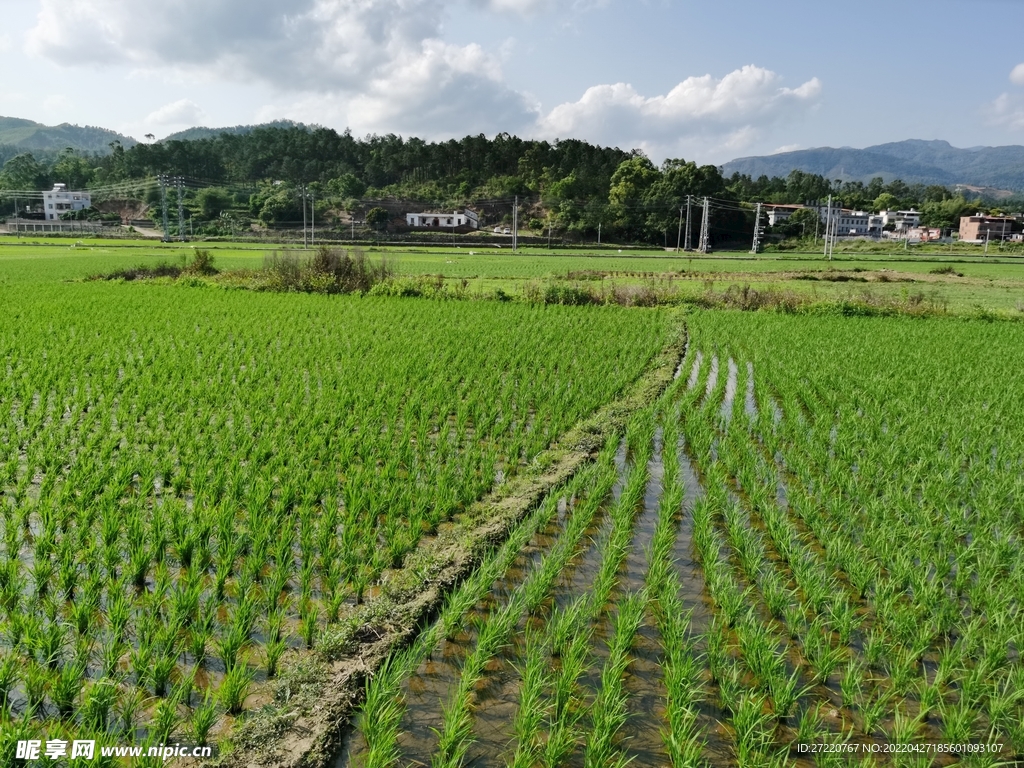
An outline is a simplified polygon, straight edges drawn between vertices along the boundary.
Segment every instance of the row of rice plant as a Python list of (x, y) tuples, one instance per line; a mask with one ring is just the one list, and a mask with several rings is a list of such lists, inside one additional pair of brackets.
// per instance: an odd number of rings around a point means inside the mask
[[(701, 418), (705, 460), (721, 457), (731, 487), (740, 494), (751, 521), (734, 514), (722, 516), (738, 572), (758, 582), (759, 539), (803, 608), (791, 617), (773, 576), (750, 594), (786, 625), (805, 662), (829, 688), (815, 690), (842, 719), (828, 728), (840, 739), (1004, 744), (1003, 754), (973, 759), (991, 763), (1021, 753), (1022, 675), (1016, 652), (1022, 627), (1014, 596), (1022, 581), (1017, 552), (1018, 511), (1011, 498), (1020, 481), (1022, 439), (1002, 428), (1001, 419), (1022, 409), (1010, 365), (1019, 333), (1014, 327), (939, 323), (912, 326), (901, 320), (803, 322), (784, 318), (758, 324), (741, 317), (717, 315), (696, 329), (706, 350), (750, 358), (757, 373), (760, 412), (727, 427)], [(871, 345), (862, 342), (867, 328), (876, 334)]]

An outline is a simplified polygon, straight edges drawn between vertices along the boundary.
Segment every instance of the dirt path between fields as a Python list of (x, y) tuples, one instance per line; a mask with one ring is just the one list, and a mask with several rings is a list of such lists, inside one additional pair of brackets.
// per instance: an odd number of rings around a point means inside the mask
[(272, 702), (240, 720), (229, 735), (233, 750), (217, 758), (214, 764), (228, 768), (324, 768), (332, 762), (342, 736), (363, 695), (366, 681), (392, 651), (411, 642), (418, 630), (436, 613), (447, 594), (469, 575), (489, 549), (506, 538), (514, 526), (536, 507), (550, 490), (569, 479), (598, 453), (608, 436), (623, 428), (630, 414), (654, 400), (668, 387), (684, 355), (686, 335), (680, 320), (671, 344), (657, 356), (645, 375), (620, 399), (607, 405), (564, 435), (556, 446), (543, 453), (527, 471), (497, 489), (447, 525), (435, 536), (423, 540), (399, 570), (385, 574), (379, 595), (353, 611), (326, 638), (320, 650), (294, 657), (285, 674), (275, 684)]

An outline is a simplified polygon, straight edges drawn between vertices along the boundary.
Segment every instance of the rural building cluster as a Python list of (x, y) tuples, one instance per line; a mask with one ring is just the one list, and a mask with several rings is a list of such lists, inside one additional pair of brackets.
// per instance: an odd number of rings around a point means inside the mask
[[(877, 213), (841, 208), (831, 210), (837, 236), (844, 238), (905, 239), (911, 242), (935, 242), (947, 237), (951, 239), (953, 233), (944, 234), (941, 228), (921, 226), (921, 212), (914, 210), (884, 210)], [(1021, 241), (1024, 237), (1024, 216), (993, 216), (980, 214), (960, 218), (959, 241), (978, 244), (990, 241)], [(829, 207), (822, 205), (773, 205), (767, 209), (768, 224), (772, 226), (788, 221), (799, 209), (810, 209), (816, 211), (820, 222), (824, 225), (829, 214)]]

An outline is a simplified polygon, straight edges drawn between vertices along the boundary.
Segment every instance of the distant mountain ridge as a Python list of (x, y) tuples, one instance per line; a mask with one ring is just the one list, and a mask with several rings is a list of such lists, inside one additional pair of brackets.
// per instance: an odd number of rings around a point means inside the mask
[(724, 164), (721, 168), (727, 177), (736, 172), (756, 178), (762, 175), (786, 177), (793, 169), (821, 175), (827, 178), (868, 182), (872, 178), (881, 176), (886, 182), (901, 178), (906, 183), (937, 184), (947, 186), (961, 184), (1024, 191), (1024, 146), (956, 148), (945, 141), (908, 140), (872, 146), (863, 149), (825, 147), (781, 153), (775, 155), (739, 158)]
[(266, 123), (251, 125), (241, 125), (219, 128), (195, 127), (176, 132), (160, 140), (160, 142), (174, 141), (197, 140), (209, 138), (215, 138), (223, 134), (236, 135), (246, 135), (259, 128), (295, 128), (311, 130), (311, 126), (289, 120), (279, 120)]
[(127, 149), (139, 142), (134, 139), (111, 130), (92, 126), (81, 126), (65, 123), (55, 126), (48, 126), (25, 119), (0, 116), (0, 145), (7, 145), (26, 152), (39, 151), (59, 151), (69, 147), (78, 151), (106, 154), (111, 151), (110, 143), (117, 141)]

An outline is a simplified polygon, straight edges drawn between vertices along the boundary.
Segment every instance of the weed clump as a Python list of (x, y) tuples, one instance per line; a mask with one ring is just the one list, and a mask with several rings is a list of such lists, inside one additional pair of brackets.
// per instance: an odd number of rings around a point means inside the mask
[(275, 252), (265, 259), (263, 269), (256, 274), (256, 289), (269, 291), (341, 294), (359, 292), (366, 293), (381, 283), (393, 279), (395, 271), (392, 265), (385, 259), (378, 261), (371, 260), (360, 250), (348, 252), (322, 245), (309, 260), (298, 254)]
[(178, 278), (182, 273), (182, 267), (165, 262), (161, 262), (152, 266), (142, 265), (114, 270), (113, 272), (90, 275), (86, 279), (90, 281), (109, 280), (119, 280), (130, 281), (163, 277)]

